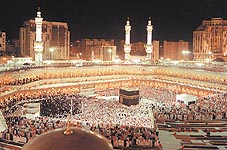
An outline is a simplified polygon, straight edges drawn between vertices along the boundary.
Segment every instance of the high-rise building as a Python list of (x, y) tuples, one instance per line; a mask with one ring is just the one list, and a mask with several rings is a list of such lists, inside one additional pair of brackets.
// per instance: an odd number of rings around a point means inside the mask
[(9, 54), (13, 56), (20, 56), (19, 47), (19, 39), (18, 38), (14, 38), (9, 41), (7, 41), (6, 50), (8, 55)]
[(0, 50), (1, 52), (5, 52), (6, 50), (6, 33), (5, 32), (1, 32), (0, 30)]
[[(54, 22), (42, 21), (42, 34), (43, 52), (42, 54), (43, 60), (69, 59), (70, 41), (70, 32), (69, 32), (67, 23), (59, 22)], [(19, 33), (20, 39), (20, 50), (22, 55), (32, 57), (33, 59), (35, 58), (34, 43), (36, 40), (36, 27), (35, 20), (30, 19), (32, 20), (25, 21), (22, 28), (20, 28), (20, 35)]]
[(160, 45), (159, 44), (160, 42), (156, 40), (155, 39), (152, 43), (153, 46), (151, 47), (153, 48), (152, 53), (152, 62), (157, 63), (158, 63), (158, 62), (160, 58), (160, 48), (159, 50)]
[(131, 43), (131, 50), (130, 55), (134, 55), (135, 57), (135, 55), (140, 56), (145, 56), (146, 54), (146, 52), (145, 43), (141, 42), (137, 42), (135, 43)]
[(164, 59), (179, 60), (190, 60), (191, 56), (191, 53), (189, 49), (189, 42), (186, 42), (182, 40), (181, 40), (177, 42), (173, 42), (165, 41), (163, 43), (163, 57)]
[[(145, 44), (146, 43), (140, 42), (133, 42), (135, 43), (130, 43), (130, 50), (131, 48), (130, 53), (130, 57), (131, 55), (134, 56), (144, 56), (146, 55)], [(125, 42), (126, 41), (122, 40), (120, 42), (119, 48), (118, 48), (121, 55), (122, 55), (122, 52), (124, 52), (124, 48)]]
[(116, 56), (116, 47), (113, 39), (109, 41), (107, 41), (103, 39), (82, 39), (79, 46), (80, 48), (81, 53), (82, 51), (82, 55), (81, 57), (86, 59), (87, 60), (91, 61), (92, 60), (96, 60), (109, 61), (113, 60)]
[(107, 61), (114, 61), (114, 60), (116, 57), (116, 46), (101, 46), (99, 50), (99, 51), (98, 55), (100, 60)]
[(223, 20), (222, 18), (213, 18), (210, 20), (203, 20), (202, 24), (193, 32), (193, 50), (194, 60), (208, 60), (214, 58), (219, 58), (217, 57), (225, 58), (227, 55), (227, 20)]

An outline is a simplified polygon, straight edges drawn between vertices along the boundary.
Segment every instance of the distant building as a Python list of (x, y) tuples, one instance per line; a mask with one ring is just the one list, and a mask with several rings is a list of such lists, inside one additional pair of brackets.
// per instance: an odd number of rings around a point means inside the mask
[(116, 57), (116, 46), (101, 46), (98, 52), (99, 53), (94, 54), (97, 55), (98, 55), (100, 60), (107, 61), (113, 61)]
[[(70, 32), (68, 31), (68, 27), (67, 23), (59, 22), (54, 22), (42, 21), (42, 32), (43, 52), (43, 60), (47, 60), (54, 59), (54, 60), (61, 59), (68, 59), (69, 57), (70, 43)], [(22, 28), (20, 28), (20, 34), (19, 32), (20, 40), (20, 51), (23, 56), (28, 56), (33, 58), (34, 60), (35, 55), (34, 48), (34, 44), (36, 33), (36, 29), (35, 20), (27, 20), (29, 21), (25, 21)]]
[(131, 54), (130, 52), (131, 55), (146, 56), (146, 52), (145, 47), (146, 43), (140, 42), (136, 42), (138, 43), (131, 43)]
[(84, 59), (80, 56), (82, 56), (82, 52), (80, 46), (80, 41), (78, 40), (74, 41), (71, 41), (70, 48), (70, 60), (71, 58), (76, 59)]
[(81, 57), (89, 61), (95, 60), (110, 61), (114, 59), (115, 59), (116, 55), (116, 47), (113, 39), (109, 41), (107, 41), (103, 39), (82, 39), (79, 45), (78, 46), (78, 50), (82, 52)]
[(220, 57), (225, 59), (227, 56), (227, 20), (223, 20), (222, 18), (213, 18), (210, 20), (203, 20), (202, 24), (193, 32), (193, 50), (194, 60), (209, 60)]
[(163, 43), (163, 59), (178, 60), (190, 60), (191, 58), (191, 52), (189, 50), (189, 42), (186, 42), (182, 40), (181, 40), (177, 42), (173, 42), (165, 41)]
[(15, 39), (10, 40), (10, 43), (8, 40), (6, 47), (6, 53), (7, 55), (16, 56), (20, 56), (19, 47), (19, 43), (20, 43), (18, 38), (13, 38)]
[[(146, 56), (145, 45), (146, 44), (142, 42), (139, 42), (135, 43), (131, 43), (131, 48), (130, 55), (131, 55)], [(124, 41), (123, 39), (120, 43), (120, 50), (119, 50), (121, 53), (124, 52)]]
[(5, 32), (1, 32), (0, 30), (0, 50), (1, 52), (5, 52), (6, 50), (6, 33)]
[(154, 40), (153, 40), (152, 44), (153, 42), (153, 46), (152, 59), (151, 58), (152, 62), (157, 63), (159, 61), (160, 57), (160, 48), (159, 50), (160, 44), (159, 43), (161, 42)]

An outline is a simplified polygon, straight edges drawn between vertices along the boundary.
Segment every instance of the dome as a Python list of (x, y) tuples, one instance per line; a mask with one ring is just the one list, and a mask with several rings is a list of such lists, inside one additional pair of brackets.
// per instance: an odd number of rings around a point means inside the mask
[(217, 58), (212, 61), (219, 62), (224, 62), (226, 61), (222, 58), (218, 58), (220, 57)]
[(52, 130), (36, 137), (35, 137), (23, 146), (22, 150), (113, 150), (113, 148), (110, 142), (103, 136), (95, 132), (81, 128), (71, 127), (73, 128), (70, 128), (72, 132), (72, 134), (67, 135), (63, 133), (67, 130), (64, 128)]

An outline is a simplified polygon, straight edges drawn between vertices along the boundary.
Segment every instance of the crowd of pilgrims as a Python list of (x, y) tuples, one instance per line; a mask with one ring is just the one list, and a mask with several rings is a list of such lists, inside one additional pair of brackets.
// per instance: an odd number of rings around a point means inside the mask
[(38, 81), (42, 78), (38, 76), (34, 76), (36, 77), (30, 77), (20, 78), (12, 80), (4, 79), (6, 80), (2, 79), (0, 81), (0, 87), (4, 86), (5, 85), (22, 85), (30, 83), (37, 81)]
[[(14, 96), (0, 103), (1, 110), (5, 110), (3, 113), (8, 127), (9, 128), (2, 132), (0, 136), (4, 139), (25, 143), (32, 138), (50, 130), (66, 127), (67, 115), (72, 114), (71, 122), (73, 125), (83, 127), (99, 133), (107, 138), (115, 147), (145, 146), (152, 147), (156, 147), (160, 146), (157, 124), (153, 122), (151, 115), (152, 111), (156, 120), (170, 120), (174, 121), (179, 120), (203, 120), (226, 119), (227, 101), (227, 97), (226, 93), (221, 93), (204, 97), (197, 98), (196, 103), (189, 106), (176, 102), (176, 93), (165, 89), (150, 87), (139, 87), (141, 99), (138, 105), (127, 106), (120, 103), (113, 97), (118, 95), (118, 89), (112, 89), (97, 92), (97, 94), (107, 97), (111, 97), (108, 99), (104, 99), (100, 97), (92, 97), (76, 94), (68, 94), (60, 91), (47, 94), (28, 96), (22, 95), (18, 97)], [(35, 120), (29, 119), (20, 114), (24, 104), (36, 101), (40, 103), (40, 116), (35, 118)]]

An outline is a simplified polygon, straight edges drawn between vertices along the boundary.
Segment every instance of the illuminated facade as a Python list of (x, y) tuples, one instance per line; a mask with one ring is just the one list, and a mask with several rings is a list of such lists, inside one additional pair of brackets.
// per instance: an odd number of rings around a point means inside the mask
[(146, 44), (142, 42), (137, 42), (135, 43), (131, 43), (131, 50), (130, 55), (134, 55), (135, 57), (135, 55), (140, 56), (145, 56), (146, 54), (146, 50), (144, 45)]
[(130, 42), (130, 34), (131, 28), (129, 18), (128, 19), (125, 26), (125, 43), (124, 48), (125, 56), (125, 60), (130, 60), (131, 45)]
[(204, 60), (211, 59), (219, 57), (225, 58), (227, 55), (227, 20), (223, 20), (222, 18), (213, 18), (210, 20), (203, 20), (202, 24), (193, 32), (193, 50), (194, 60)]
[(113, 61), (116, 57), (116, 46), (101, 46), (98, 53), (99, 59), (105, 61)]
[(81, 57), (89, 61), (95, 60), (108, 61), (113, 61), (116, 56), (116, 47), (114, 43), (114, 40), (107, 41), (103, 39), (82, 39), (79, 45), (78, 46), (78, 50), (79, 48), (82, 53), (80, 54), (82, 55)]
[(159, 61), (160, 57), (160, 51), (159, 53), (160, 48), (159, 50), (160, 45), (159, 41), (154, 40), (152, 43), (153, 43), (153, 48), (152, 52), (153, 51), (152, 56), (152, 60), (155, 64), (156, 63)]
[(152, 41), (152, 35), (153, 25), (152, 27), (150, 17), (148, 22), (147, 29), (147, 44), (145, 46), (146, 51), (147, 55), (147, 59), (146, 57), (147, 60), (151, 61), (152, 57), (152, 52), (153, 48)]
[(6, 51), (6, 33), (5, 32), (1, 32), (0, 30), (0, 51)]
[[(182, 40), (181, 40), (177, 42), (173, 42), (165, 41), (163, 43), (163, 57), (164, 59), (177, 60), (190, 60), (191, 58), (191, 52), (189, 50), (189, 42), (186, 42)], [(187, 53), (184, 53), (185, 52)]]
[[(43, 60), (48, 60), (52, 59), (57, 60), (55, 59), (62, 60), (67, 59), (69, 58), (70, 40), (70, 32), (68, 31), (68, 27), (67, 23), (59, 22), (54, 22), (42, 21), (42, 28), (38, 30), (42, 32), (40, 39), (42, 39), (43, 46), (42, 57)], [(36, 41), (36, 29), (35, 20), (27, 20), (29, 21), (25, 21), (22, 28), (20, 28), (20, 50), (22, 55), (31, 57), (35, 60), (35, 54), (34, 47), (37, 42), (33, 42)]]

